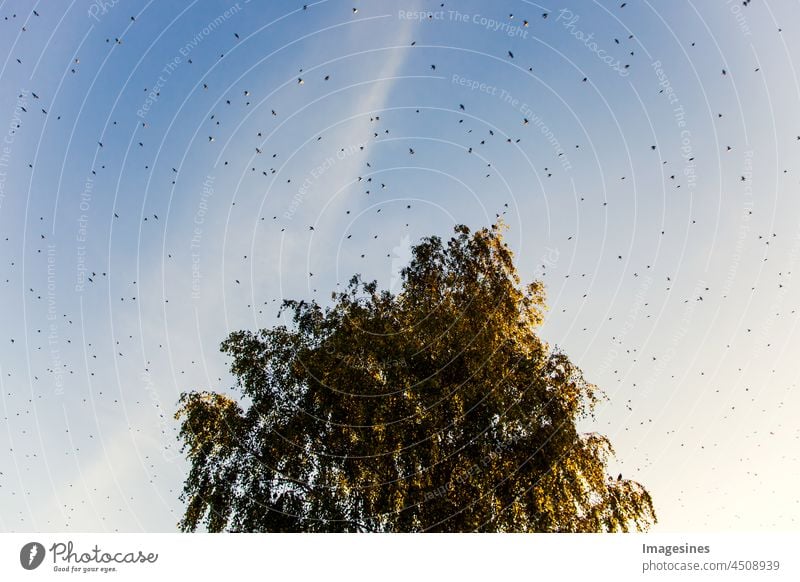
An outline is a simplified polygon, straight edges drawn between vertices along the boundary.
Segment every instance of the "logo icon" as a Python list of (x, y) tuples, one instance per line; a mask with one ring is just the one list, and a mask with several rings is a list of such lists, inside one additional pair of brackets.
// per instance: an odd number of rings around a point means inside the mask
[(43, 545), (37, 542), (29, 542), (23, 546), (20, 552), (20, 562), (23, 568), (27, 570), (33, 570), (40, 566), (45, 557), (45, 549)]

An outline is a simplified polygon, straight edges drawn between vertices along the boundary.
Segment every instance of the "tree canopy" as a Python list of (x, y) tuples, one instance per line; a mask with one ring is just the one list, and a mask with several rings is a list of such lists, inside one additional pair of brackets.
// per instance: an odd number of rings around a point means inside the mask
[(551, 348), (536, 334), (546, 306), (541, 282), (521, 286), (511, 252), (502, 237), (502, 224), (475, 231), (457, 225), (453, 238), (427, 237), (414, 247), (397, 293), (379, 290), (377, 284), (354, 276), (344, 291), (334, 293), (328, 307), (312, 301), (284, 301), (292, 323), (263, 330), (232, 332), (220, 347), (229, 357), (240, 395), (235, 398), (219, 393), (198, 390), (182, 394), (176, 417), (182, 423), (179, 436), (190, 464), (182, 498), (187, 507), (179, 526), (184, 531), (285, 532), (603, 532), (645, 530), (657, 520), (651, 496), (640, 483), (607, 475), (613, 446), (603, 434), (579, 432), (578, 421), (589, 418), (603, 395), (561, 351)]

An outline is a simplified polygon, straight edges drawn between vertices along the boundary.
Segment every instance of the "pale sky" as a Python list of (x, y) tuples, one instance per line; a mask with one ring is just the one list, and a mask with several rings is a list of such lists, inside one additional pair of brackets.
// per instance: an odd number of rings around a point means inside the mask
[(586, 428), (609, 435), (619, 457), (610, 470), (641, 482), (653, 495), (661, 531), (796, 530), (800, 516), (800, 425), (797, 421), (800, 287), (794, 274), (800, 259), (800, 108), (800, 85), (793, 60), (800, 55), (800, 17), (792, 2), (608, 2), (536, 3), (524, 1), (380, 2), (325, 0), (313, 3), (239, 1), (50, 3), (0, 0), (0, 300), (0, 410), (0, 531), (175, 531), (183, 507), (178, 498), (187, 467), (178, 450), (173, 416), (180, 392), (193, 389), (232, 390), (220, 343), (230, 331), (271, 326), (282, 298), (327, 299), (356, 272), (391, 289), (413, 243), (430, 234), (448, 236), (455, 224), (486, 227), (502, 212), (523, 281), (542, 279), (547, 286), (549, 309), (542, 337), (565, 351), (609, 397)]

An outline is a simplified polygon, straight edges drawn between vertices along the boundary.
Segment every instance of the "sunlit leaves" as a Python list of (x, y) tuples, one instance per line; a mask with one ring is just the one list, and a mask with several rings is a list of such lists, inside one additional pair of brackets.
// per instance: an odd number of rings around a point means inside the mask
[(333, 294), (330, 307), (299, 301), (284, 302), (294, 325), (252, 332), (233, 332), (222, 344), (247, 406), (221, 395), (204, 392), (184, 394), (177, 416), (182, 422), (180, 437), (192, 466), (184, 486), (186, 512), (180, 525), (184, 530), (283, 531), (624, 531), (647, 528), (655, 519), (651, 497), (637, 482), (610, 479), (605, 468), (613, 450), (603, 435), (577, 433), (576, 421), (589, 416), (602, 394), (563, 353), (551, 349), (535, 334), (545, 312), (544, 287), (539, 283), (522, 286), (498, 226), (473, 232), (461, 225), (449, 241), (430, 236), (414, 248), (398, 294), (379, 291), (376, 284), (353, 277), (345, 291)]

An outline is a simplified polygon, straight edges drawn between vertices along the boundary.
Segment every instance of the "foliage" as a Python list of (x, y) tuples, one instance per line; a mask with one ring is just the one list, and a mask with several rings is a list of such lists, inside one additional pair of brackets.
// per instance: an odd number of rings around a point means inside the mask
[(410, 264), (402, 272), (402, 287), (396, 295), (353, 277), (344, 292), (333, 293), (331, 306), (324, 308), (315, 302), (285, 301), (293, 325), (232, 333), (220, 347), (230, 358), (242, 397), (239, 402), (216, 392), (184, 392), (176, 418), (181, 420), (180, 438), (191, 465), (182, 493), (187, 508), (180, 524), (181, 530), (268, 532), (436, 531), (583, 532), (646, 530), (656, 519), (650, 494), (635, 481), (609, 478), (606, 468), (613, 449), (606, 436), (580, 433), (575, 423), (589, 417), (602, 395), (564, 354), (547, 346), (536, 334), (546, 306), (541, 282), (522, 287), (499, 225), (473, 232), (459, 225), (449, 242), (430, 236), (414, 247)]

